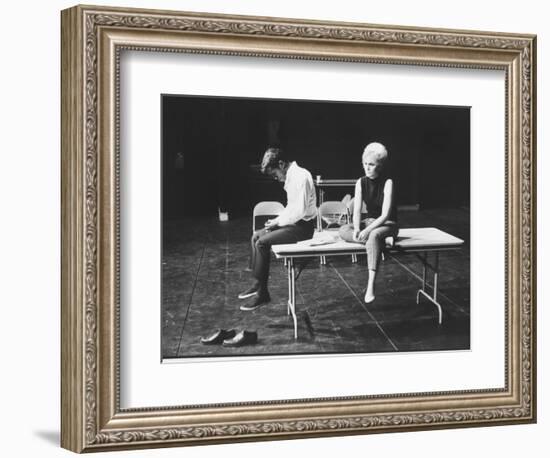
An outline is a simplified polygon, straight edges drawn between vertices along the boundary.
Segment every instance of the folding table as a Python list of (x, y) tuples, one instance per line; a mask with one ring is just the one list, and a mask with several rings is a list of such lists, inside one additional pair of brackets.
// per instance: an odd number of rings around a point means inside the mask
[[(417, 291), (416, 299), (417, 305), (421, 294), (437, 307), (439, 315), (439, 324), (442, 324), (442, 308), (437, 299), (439, 272), (439, 252), (460, 249), (464, 241), (439, 229), (431, 227), (400, 229), (396, 239), (390, 238), (386, 239), (386, 252), (393, 254), (402, 254), (413, 253), (423, 264), (422, 288)], [(294, 336), (297, 340), (296, 290), (295, 292), (296, 272), (295, 259), (299, 258), (359, 254), (366, 254), (365, 244), (347, 242), (339, 238), (336, 231), (317, 231), (312, 239), (292, 244), (282, 244), (272, 246), (272, 250), (277, 258), (284, 259), (287, 267), (288, 285), (288, 302), (287, 313), (292, 315), (294, 326)], [(427, 291), (427, 270), (433, 271), (433, 281), (432, 296)], [(431, 263), (427, 257), (429, 252), (434, 252), (434, 259)]]

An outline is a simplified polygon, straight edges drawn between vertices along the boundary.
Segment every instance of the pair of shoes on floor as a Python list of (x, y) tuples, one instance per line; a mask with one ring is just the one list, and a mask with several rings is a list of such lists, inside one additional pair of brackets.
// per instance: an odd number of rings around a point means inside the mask
[(253, 311), (265, 304), (269, 303), (271, 299), (269, 293), (265, 292), (266, 293), (259, 293), (257, 290), (255, 294), (256, 296), (253, 301), (247, 304), (242, 305), (238, 308), (242, 311)]
[(200, 342), (205, 345), (213, 345), (222, 344), (225, 340), (229, 340), (235, 337), (236, 331), (232, 329), (230, 330), (221, 329), (217, 329), (214, 333), (207, 337), (201, 337)]
[(200, 342), (205, 345), (212, 345), (221, 344), (228, 347), (235, 347), (254, 344), (257, 343), (257, 332), (244, 330), (238, 332), (233, 329), (230, 330), (218, 329), (211, 335), (207, 337), (201, 337)]
[(223, 345), (225, 347), (239, 347), (249, 345), (253, 345), (257, 343), (258, 339), (257, 332), (253, 331), (242, 330), (236, 334), (233, 338), (224, 340)]

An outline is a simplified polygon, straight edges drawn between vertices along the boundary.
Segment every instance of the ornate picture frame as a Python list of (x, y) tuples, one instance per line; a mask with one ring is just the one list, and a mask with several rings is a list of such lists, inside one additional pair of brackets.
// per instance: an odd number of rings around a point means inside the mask
[[(62, 447), (77, 452), (85, 452), (182, 445), (432, 429), (536, 422), (536, 116), (536, 36), (528, 35), (282, 19), (85, 6), (78, 6), (62, 11), (62, 349)], [(506, 204), (505, 237), (505, 386), (501, 389), (349, 396), (242, 403), (124, 409), (120, 407), (120, 354), (119, 347), (120, 311), (119, 192), (120, 54), (123, 50), (221, 55), (496, 70), (505, 71), (505, 200)]]

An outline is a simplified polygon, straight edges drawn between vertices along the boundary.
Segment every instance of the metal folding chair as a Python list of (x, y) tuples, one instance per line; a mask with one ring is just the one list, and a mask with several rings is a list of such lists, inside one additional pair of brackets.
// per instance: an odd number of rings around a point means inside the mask
[[(318, 207), (317, 222), (317, 227), (319, 231), (323, 230), (323, 221), (326, 225), (325, 229), (329, 229), (333, 228), (338, 229), (344, 224), (349, 223), (349, 216), (348, 209), (345, 203), (341, 201), (325, 201)], [(326, 265), (326, 257), (322, 255), (320, 260), (322, 265)]]
[[(253, 234), (258, 229), (257, 218), (262, 217), (264, 223), (268, 219), (274, 218), (280, 214), (284, 209), (284, 205), (277, 201), (263, 201), (256, 204), (253, 210), (252, 227)], [(283, 263), (286, 267), (286, 258)], [(260, 226), (263, 227), (263, 224)]]
[(284, 205), (277, 201), (263, 201), (256, 204), (253, 210), (252, 229), (254, 233), (257, 229), (256, 221), (258, 217), (275, 217), (279, 215), (284, 209)]

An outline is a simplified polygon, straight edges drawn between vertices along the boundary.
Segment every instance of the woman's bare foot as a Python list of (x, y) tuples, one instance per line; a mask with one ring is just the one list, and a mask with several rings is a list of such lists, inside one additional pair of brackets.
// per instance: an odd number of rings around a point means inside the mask
[(374, 282), (375, 284), (376, 271), (374, 270), (369, 270), (369, 274), (367, 287), (366, 292), (364, 299), (365, 303), (370, 303), (374, 301), (375, 299)]
[(367, 290), (367, 291), (364, 298), (364, 302), (368, 304), (369, 303), (373, 302), (375, 299), (375, 295)]

